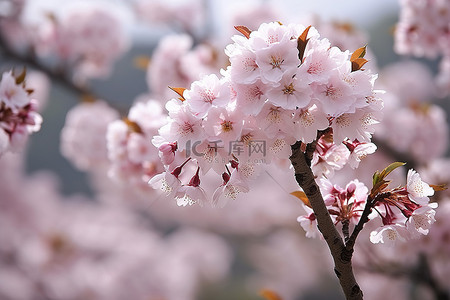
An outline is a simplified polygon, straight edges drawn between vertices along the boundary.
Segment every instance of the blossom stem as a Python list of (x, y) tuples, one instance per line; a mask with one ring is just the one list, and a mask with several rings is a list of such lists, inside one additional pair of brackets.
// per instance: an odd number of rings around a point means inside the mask
[(363, 294), (354, 276), (351, 261), (352, 251), (347, 251), (343, 240), (333, 223), (318, 186), (315, 181), (314, 176), (311, 169), (308, 165), (308, 159), (307, 154), (301, 151), (301, 147), (302, 143), (299, 141), (291, 146), (292, 152), (290, 159), (295, 171), (295, 177), (297, 182), (303, 190), (308, 198), (314, 211), (315, 216), (317, 220), (319, 230), (322, 234), (329, 248), (335, 264), (334, 271), (340, 282), (340, 284), (347, 299), (363, 299)]
[(349, 251), (353, 252), (353, 249), (358, 235), (361, 231), (363, 229), (365, 222), (366, 224), (369, 220), (369, 216), (372, 210), (373, 206), (373, 202), (370, 196), (370, 194), (367, 198), (366, 204), (363, 212), (361, 216), (359, 221), (355, 227), (351, 235), (346, 242), (346, 243), (345, 247), (347, 251)]

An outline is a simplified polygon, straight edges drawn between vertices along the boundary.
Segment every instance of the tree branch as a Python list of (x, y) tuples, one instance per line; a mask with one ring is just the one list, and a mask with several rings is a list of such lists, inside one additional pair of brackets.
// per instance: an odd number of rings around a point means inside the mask
[(308, 165), (308, 159), (305, 154), (301, 150), (302, 143), (299, 141), (291, 146), (292, 152), (290, 159), (295, 171), (295, 176), (296, 180), (307, 196), (314, 211), (318, 225), (318, 229), (322, 234), (329, 248), (334, 261), (335, 266), (334, 271), (340, 282), (340, 284), (347, 299), (363, 299), (362, 291), (357, 283), (353, 273), (351, 260), (352, 252), (348, 252), (340, 235), (334, 225), (319, 189), (316, 183), (311, 169)]
[[(106, 101), (107, 99), (104, 97), (95, 93), (95, 92), (85, 86), (78, 85), (74, 83), (67, 71), (60, 69), (55, 69), (51, 68), (42, 62), (37, 59), (32, 50), (27, 52), (23, 54), (17, 52), (9, 45), (0, 32), (0, 55), (2, 55), (13, 60), (19, 61), (23, 64), (32, 68), (40, 71), (46, 74), (53, 81), (79, 96), (91, 96), (96, 99), (101, 99)], [(123, 111), (120, 108), (116, 107), (119, 111)], [(108, 104), (113, 106), (111, 102)]]
[(365, 222), (366, 224), (369, 220), (369, 216), (372, 210), (373, 204), (373, 202), (370, 196), (371, 195), (368, 195), (364, 210), (362, 214), (358, 223), (353, 230), (352, 234), (346, 242), (345, 249), (346, 247), (346, 251), (353, 253), (353, 249), (358, 235), (361, 231), (363, 229)]

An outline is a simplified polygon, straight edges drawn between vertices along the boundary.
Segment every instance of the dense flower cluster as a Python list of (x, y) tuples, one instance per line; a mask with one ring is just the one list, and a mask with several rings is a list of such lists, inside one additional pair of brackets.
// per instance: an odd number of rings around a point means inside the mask
[(218, 71), (220, 67), (220, 60), (214, 48), (210, 45), (204, 43), (194, 46), (194, 41), (192, 37), (186, 34), (180, 34), (176, 35), (169, 35), (161, 39), (153, 53), (151, 62), (147, 68), (147, 83), (152, 95), (157, 95), (158, 99), (168, 99), (172, 95), (167, 86), (187, 86), (194, 81), (199, 79), (199, 75), (211, 74)]
[(106, 145), (106, 136), (107, 128), (109, 123), (119, 119), (118, 112), (103, 101), (96, 101), (94, 102), (83, 102), (72, 108), (67, 114), (65, 124), (61, 132), (61, 153), (79, 169), (85, 171), (103, 167), (109, 162), (108, 159)]
[(419, 1), (409, 0), (401, 0), (401, 4), (400, 19), (395, 31), (395, 49), (401, 54), (412, 54), (416, 56), (434, 58), (445, 53), (449, 54), (448, 46), (450, 43), (450, 25), (449, 21), (450, 15), (450, 3), (446, 0), (423, 0)]
[[(178, 200), (180, 205), (204, 203), (207, 198), (200, 184), (200, 169), (204, 175), (211, 169), (222, 175), (222, 184), (214, 191), (213, 202), (220, 205), (249, 190), (249, 183), (267, 163), (281, 159), (287, 159), (291, 152), (290, 145), (297, 140), (308, 143), (316, 139), (318, 131), (332, 127), (334, 144), (349, 143), (354, 150), (357, 144), (370, 142), (373, 126), (380, 118), (381, 101), (372, 89), (376, 77), (367, 70), (355, 66), (349, 52), (332, 46), (328, 40), (320, 37), (316, 30), (302, 25), (282, 25), (278, 23), (264, 23), (255, 31), (251, 32), (241, 28), (246, 36), (233, 36), (234, 43), (226, 47), (226, 53), (230, 58), (231, 66), (222, 72), (222, 76), (208, 75), (193, 83), (188, 90), (178, 89), (181, 98), (169, 101), (166, 106), (169, 113), (169, 122), (159, 130), (160, 136), (154, 138), (154, 144), (164, 153), (166, 172), (152, 179), (151, 185), (161, 188)], [(184, 174), (185, 165), (189, 165), (194, 169), (190, 176)]]
[[(320, 182), (320, 188), (329, 212), (335, 224), (341, 224), (343, 233), (348, 237), (349, 231), (349, 226), (354, 227), (359, 221), (367, 201), (371, 201), (369, 204), (372, 210), (371, 220), (379, 216), (383, 225), (371, 233), (370, 238), (371, 243), (392, 243), (398, 240), (404, 240), (428, 234), (430, 226), (435, 222), (435, 214), (438, 203), (430, 203), (429, 196), (434, 195), (434, 189), (424, 182), (416, 171), (410, 169), (407, 175), (407, 182), (405, 186), (389, 190), (383, 190), (372, 199), (368, 189), (365, 185), (357, 180), (350, 181), (344, 189), (331, 183), (328, 179), (322, 178)], [(297, 219), (306, 232), (306, 237), (316, 237), (318, 234), (316, 218), (311, 208), (305, 205), (307, 215), (301, 216)]]
[(132, 1), (133, 5), (138, 17), (143, 21), (151, 23), (158, 23), (162, 25), (170, 24), (183, 29), (184, 31), (192, 33), (202, 25), (204, 25), (206, 20), (206, 9), (201, 0), (192, 0), (168, 1), (158, 0), (152, 1), (142, 0)]
[(63, 10), (50, 16), (45, 23), (40, 26), (35, 39), (36, 51), (41, 55), (51, 55), (61, 60), (66, 66), (70, 65), (75, 71), (79, 79), (104, 77), (109, 74), (112, 65), (118, 57), (126, 51), (129, 43), (122, 20), (109, 8), (93, 3), (66, 4)]
[(160, 104), (154, 100), (150, 100), (146, 102), (139, 102), (131, 107), (127, 118), (123, 120), (117, 120), (110, 123), (107, 128), (106, 137), (108, 156), (110, 163), (109, 176), (118, 182), (125, 183), (140, 190), (148, 190), (147, 181), (155, 175), (163, 170), (161, 162), (159, 161), (158, 150), (152, 145), (151, 140), (161, 126), (166, 123), (165, 117), (162, 113), (162, 108)]
[(16, 151), (22, 148), (28, 137), (31, 133), (39, 131), (42, 122), (42, 118), (37, 112), (37, 101), (29, 95), (33, 92), (25, 87), (25, 70), (21, 75), (16, 78), (12, 72), (4, 72), (0, 81), (0, 156), (7, 151)]
[[(336, 224), (356, 225), (359, 221), (359, 219), (365, 206), (368, 193), (368, 188), (362, 183), (357, 180), (350, 181), (345, 188), (342, 188), (337, 185), (333, 185), (328, 179), (322, 178), (320, 181), (320, 187), (321, 191), (324, 196), (324, 200), (333, 219)], [(297, 220), (306, 232), (306, 237), (315, 237), (319, 236), (316, 219), (313, 210), (308, 206), (304, 206), (307, 213), (307, 215), (298, 217)]]
[(430, 202), (429, 196), (434, 194), (433, 188), (423, 181), (418, 173), (411, 169), (407, 173), (407, 182), (406, 186), (388, 191), (376, 202), (375, 210), (380, 216), (383, 224), (378, 230), (371, 232), (370, 240), (374, 243), (382, 242), (387, 243), (393, 242), (398, 239), (403, 240), (420, 236), (420, 234), (427, 235), (430, 227), (435, 221), (435, 209), (439, 204)]
[[(174, 299), (215, 298), (210, 294), (229, 292), (209, 285), (227, 274), (230, 266), (230, 250), (218, 235), (224, 234), (240, 241), (232, 246), (240, 256), (232, 265), (240, 264), (242, 259), (254, 266), (254, 275), (232, 283), (233, 294), (250, 283), (252, 291), (268, 287), (286, 300), (301, 298), (307, 290), (322, 296), (324, 271), (334, 276), (330, 254), (320, 240), (307, 240), (295, 223), (296, 217), (308, 236), (327, 236), (328, 230), (318, 231), (316, 217), (304, 192), (298, 190), (300, 178), (290, 162), (291, 144), (300, 140), (330, 215), (348, 251), (359, 226), (363, 225), (352, 262), (366, 299), (417, 297), (427, 299), (419, 290), (448, 290), (450, 235), (448, 191), (431, 195), (449, 180), (449, 159), (442, 157), (448, 149), (449, 136), (445, 112), (432, 98), (450, 93), (450, 57), (448, 49), (448, 4), (443, 0), (401, 0), (403, 9), (396, 35), (407, 54), (430, 57), (443, 56), (437, 77), (420, 65), (406, 62), (381, 70), (378, 80), (376, 60), (366, 48), (367, 36), (348, 23), (322, 22), (319, 17), (304, 18), (292, 8), (292, 18), (281, 14), (282, 7), (295, 8), (275, 1), (243, 2), (190, 0), (167, 1), (159, 0), (110, 1), (106, 7), (103, 0), (51, 2), (26, 0), (0, 1), (0, 65), (10, 69), (10, 58), (46, 72), (55, 85), (52, 95), (62, 101), (60, 83), (77, 95), (94, 94), (126, 100), (144, 80), (125, 61), (137, 52), (129, 52), (112, 79), (127, 77), (114, 87), (89, 80), (107, 76), (113, 64), (126, 49), (129, 34), (136, 50), (152, 56), (133, 60), (147, 70), (148, 94), (137, 97), (127, 117), (119, 121), (119, 112), (99, 100), (74, 106), (68, 113), (61, 135), (60, 152), (78, 169), (86, 171), (91, 197), (67, 197), (58, 192), (56, 178), (34, 172), (47, 156), (32, 144), (27, 168), (34, 173), (26, 176), (16, 168), (26, 157), (5, 153), (0, 161), (0, 299), (15, 299)], [(26, 74), (26, 84), (12, 73), (9, 81), (39, 99), (39, 111), (34, 99), (22, 107), (12, 105), (3, 113), (12, 90), (0, 99), (0, 122), (0, 149), (15, 150), (20, 131), (10, 136), (3, 127), (11, 128), (11, 121), (19, 121), (31, 131), (39, 127), (45, 82)], [(405, 162), (421, 174), (403, 169), (390, 174), (390, 189), (375, 170), (396, 160)], [(233, 24), (243, 36), (234, 36), (232, 44), (222, 50)], [(314, 27), (273, 23), (258, 25), (275, 19), (310, 24)], [(77, 187), (66, 172), (57, 176), (66, 179), (64, 193)], [(174, 91), (180, 96), (166, 104), (169, 117), (160, 104), (171, 98)], [(46, 149), (52, 149), (44, 131), (34, 140), (44, 139)], [(390, 274), (388, 282), (379, 281), (377, 271)], [(158, 201), (161, 191), (177, 201)], [(49, 123), (57, 114), (53, 105), (48, 109)], [(382, 105), (384, 120), (375, 133), (373, 125), (379, 122)], [(219, 209), (192, 204), (206, 204), (211, 200)], [(405, 244), (392, 242), (419, 237)], [(242, 201), (231, 201), (251, 191)], [(379, 90), (386, 90), (381, 102)], [(300, 217), (303, 204), (307, 214)], [(326, 215), (317, 213), (318, 222)], [(234, 298), (249, 298), (239, 293)], [(379, 289), (380, 283), (390, 288)]]
[(450, 55), (450, 51), (448, 46), (450, 43), (450, 2), (446, 0), (423, 0), (419, 1), (409, 0), (401, 0), (401, 8), (400, 19), (395, 31), (395, 50), (400, 54), (410, 54), (420, 57), (435, 58), (439, 56), (444, 56), (440, 63), (440, 73), (437, 79), (438, 84), (441, 90), (443, 96), (450, 94), (450, 82), (448, 74), (450, 73), (450, 65), (448, 62)]
[(0, 173), (0, 298), (15, 300), (38, 299), (78, 299), (115, 300), (131, 298), (136, 300), (157, 299), (178, 300), (182, 299), (189, 300), (198, 299), (199, 288), (207, 282), (217, 282), (224, 278), (230, 270), (233, 254), (224, 239), (205, 230), (185, 227), (177, 229), (168, 234), (160, 231), (141, 219), (130, 209), (126, 209), (79, 196), (63, 196), (58, 189), (57, 178), (48, 173), (40, 172), (30, 176), (24, 174), (21, 155), (8, 153), (0, 161), (0, 169), (6, 171)]
[(449, 135), (446, 112), (441, 106), (428, 102), (434, 97), (436, 89), (431, 73), (427, 67), (421, 64), (410, 61), (403, 61), (382, 69), (380, 73), (380, 80), (378, 81), (387, 92), (385, 97), (384, 118), (376, 132), (375, 137), (382, 141), (399, 153), (407, 153), (416, 161), (422, 163), (441, 157), (447, 151)]

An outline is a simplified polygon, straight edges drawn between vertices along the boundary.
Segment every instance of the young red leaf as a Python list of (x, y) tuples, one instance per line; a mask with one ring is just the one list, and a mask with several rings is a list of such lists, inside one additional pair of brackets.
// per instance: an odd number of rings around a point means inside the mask
[(186, 89), (184, 88), (171, 87), (169, 86), (170, 89), (177, 93), (177, 94), (181, 97), (177, 99), (181, 99), (179, 100), (184, 101), (186, 100), (183, 95), (183, 94)]
[(143, 132), (141, 128), (136, 122), (132, 121), (127, 118), (123, 118), (123, 120), (127, 125), (130, 131), (133, 132), (137, 133), (142, 134)]
[(18, 85), (24, 82), (25, 81), (26, 73), (26, 68), (25, 66), (21, 74), (17, 77), (16, 78), (16, 84)]
[(306, 195), (303, 191), (293, 191), (295, 192), (291, 192), (290, 194), (296, 197), (301, 200), (304, 204), (311, 208), (312, 208), (311, 204), (310, 204), (309, 200)]
[(353, 54), (351, 56), (350, 60), (353, 61), (359, 58), (363, 58), (365, 56), (366, 52), (366, 47), (368, 46), (364, 46), (364, 47), (359, 48), (353, 52)]
[(282, 299), (278, 294), (271, 290), (266, 289), (262, 289), (264, 290), (261, 290), (260, 295), (266, 299), (267, 300), (282, 300)]
[(446, 184), (436, 185), (429, 184), (431, 185), (428, 185), (432, 188), (433, 188), (434, 191), (442, 191), (447, 190)]
[(238, 25), (233, 27), (242, 34), (248, 39), (250, 38), (250, 34), (252, 31), (248, 28), (246, 26)]
[(301, 62), (302, 62), (304, 54), (308, 40), (307, 37), (310, 27), (311, 29), (311, 24), (310, 26), (308, 26), (298, 38), (297, 41), (297, 48), (299, 52), (299, 58)]
[(82, 95), (81, 96), (81, 102), (86, 103), (92, 103), (96, 101), (96, 99), (93, 95), (89, 94), (84, 94)]
[(138, 69), (145, 70), (147, 69), (150, 63), (151, 59), (149, 56), (144, 55), (140, 55), (133, 58), (133, 65)]
[(358, 58), (356, 59), (352, 61), (351, 60), (352, 66), (352, 72), (356, 71), (361, 69), (364, 64), (368, 62), (369, 61), (363, 58)]

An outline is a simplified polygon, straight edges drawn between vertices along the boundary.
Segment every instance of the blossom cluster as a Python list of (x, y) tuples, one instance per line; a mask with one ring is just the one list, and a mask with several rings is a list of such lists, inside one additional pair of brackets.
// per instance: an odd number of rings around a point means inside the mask
[(38, 28), (37, 33), (33, 40), (36, 48), (36, 52), (41, 56), (51, 56), (58, 59), (63, 63), (65, 67), (69, 66), (75, 71), (75, 75), (80, 79), (105, 77), (109, 75), (112, 64), (127, 50), (129, 41), (125, 31), (123, 22), (119, 16), (109, 7), (107, 8), (96, 3), (74, 3), (65, 5), (63, 10), (51, 14)]
[(385, 192), (380, 199), (376, 201), (375, 210), (380, 215), (383, 225), (371, 233), (370, 238), (371, 242), (376, 243), (391, 243), (397, 240), (403, 240), (411, 238), (417, 238), (420, 234), (427, 235), (431, 226), (435, 221), (435, 209), (439, 204), (430, 202), (429, 196), (434, 195), (434, 189), (422, 180), (419, 174), (410, 168), (407, 175), (407, 182), (406, 186)]
[[(373, 195), (364, 184), (355, 179), (348, 183), (345, 189), (333, 184), (326, 178), (320, 179), (320, 189), (324, 197), (324, 201), (334, 222), (341, 225), (343, 233), (348, 238), (350, 228), (358, 224), (366, 205), (370, 205), (371, 213), (369, 217), (372, 220), (380, 217), (382, 225), (370, 234), (370, 242), (375, 243), (384, 243), (391, 244), (398, 240), (402, 241), (413, 238), (417, 238), (421, 235), (427, 235), (431, 226), (435, 221), (437, 203), (430, 203), (429, 197), (434, 194), (434, 188), (424, 182), (416, 171), (409, 169), (407, 176), (407, 182), (405, 186), (400, 187), (389, 190), (384, 189)], [(315, 237), (319, 234), (314, 213), (306, 201), (305, 208), (307, 214), (296, 219), (306, 232), (306, 237)]]
[(20, 75), (15, 77), (12, 71), (3, 73), (0, 82), (0, 156), (7, 151), (16, 151), (22, 148), (28, 137), (31, 133), (39, 131), (42, 121), (42, 117), (37, 112), (37, 100), (31, 98), (32, 90), (27, 90), (25, 83), (25, 71)]
[(150, 100), (146, 102), (139, 102), (131, 107), (127, 118), (109, 123), (106, 133), (107, 153), (110, 162), (109, 175), (113, 180), (141, 190), (148, 190), (149, 188), (147, 184), (148, 180), (158, 173), (164, 170), (158, 156), (158, 150), (152, 145), (151, 140), (161, 126), (167, 122), (163, 114), (161, 105), (156, 100)]
[(61, 194), (58, 187), (58, 178), (47, 172), (37, 172), (30, 176), (24, 173), (21, 154), (7, 153), (0, 161), (0, 215), (0, 299), (96, 299), (115, 300), (131, 298), (141, 300), (146, 299), (189, 300), (198, 299), (203, 284), (221, 281), (229, 272), (233, 257), (231, 250), (223, 238), (201, 229), (185, 226), (169, 233), (161, 231), (144, 221), (133, 210), (98, 201), (97, 197), (89, 198), (79, 195), (70, 197)]
[(444, 155), (448, 148), (449, 132), (447, 124), (447, 116), (445, 110), (440, 106), (429, 101), (435, 96), (436, 88), (430, 71), (425, 65), (411, 61), (404, 61), (389, 65), (380, 71), (380, 77), (378, 81), (387, 92), (385, 96), (384, 118), (374, 136), (399, 153), (406, 153), (417, 162), (424, 163)]
[[(324, 201), (335, 224), (345, 224), (354, 226), (358, 223), (367, 200), (368, 188), (362, 183), (357, 180), (353, 180), (347, 184), (345, 188), (332, 184), (327, 178), (322, 178), (319, 182), (321, 192), (324, 196)], [(297, 220), (305, 231), (307, 237), (318, 237), (319, 235), (316, 218), (312, 209), (308, 202), (304, 207), (307, 213), (306, 215), (298, 217)]]
[[(338, 145), (344, 142), (350, 144), (369, 143), (375, 124), (379, 122), (382, 102), (373, 88), (376, 75), (358, 65), (364, 55), (364, 47), (350, 57), (350, 52), (334, 47), (313, 28), (300, 25), (284, 25), (274, 22), (262, 24), (256, 32), (239, 26), (238, 30), (245, 36), (232, 36), (234, 43), (227, 46), (225, 52), (229, 56), (231, 65), (221, 72), (221, 76), (207, 75), (200, 80), (193, 82), (190, 89), (174, 89), (180, 95), (180, 99), (172, 99), (165, 105), (169, 113), (169, 122), (159, 130), (159, 135), (152, 140), (162, 154), (166, 171), (150, 181), (151, 186), (162, 188), (167, 194), (175, 197), (180, 205), (206, 202), (207, 197), (200, 183), (200, 174), (205, 174), (212, 168), (222, 180), (213, 194), (213, 202), (221, 206), (230, 199), (235, 199), (241, 192), (248, 192), (250, 183), (267, 164), (288, 158), (291, 153), (290, 145), (297, 141), (309, 143), (315, 140), (319, 131), (331, 128), (333, 135), (333, 143)], [(188, 167), (192, 169), (191, 175), (186, 175)]]
[(83, 102), (75, 106), (67, 113), (65, 124), (61, 132), (61, 139), (60, 150), (63, 156), (74, 164), (80, 170), (86, 171), (91, 170), (100, 169), (109, 163), (106, 146), (106, 134), (109, 123), (119, 119), (119, 114), (104, 101), (99, 100), (92, 102)]
[(218, 74), (222, 60), (217, 54), (213, 46), (205, 43), (198, 44), (194, 47), (194, 39), (190, 36), (186, 34), (178, 34), (176, 35), (169, 35), (162, 38), (158, 44), (152, 55), (151, 62), (147, 68), (147, 84), (152, 94), (162, 99), (167, 99), (171, 96), (171, 92), (166, 86), (187, 86), (200, 78), (199, 74), (205, 75), (217, 72)]
[(401, 11), (399, 19), (395, 32), (395, 50), (400, 54), (408, 54), (420, 57), (435, 58), (439, 56), (444, 56), (440, 63), (440, 72), (437, 78), (437, 82), (443, 96), (450, 94), (450, 82), (448, 74), (450, 73), (450, 66), (448, 62), (450, 55), (449, 47), (450, 41), (450, 2), (446, 0), (425, 0), (421, 1), (405, 0), (401, 1)]
[(402, 0), (399, 21), (395, 30), (395, 50), (401, 54), (412, 54), (416, 56), (434, 58), (440, 55), (446, 54), (450, 54), (448, 47), (450, 43), (450, 25), (448, 21), (450, 17), (450, 3), (445, 0), (423, 0), (419, 1), (409, 0)]

